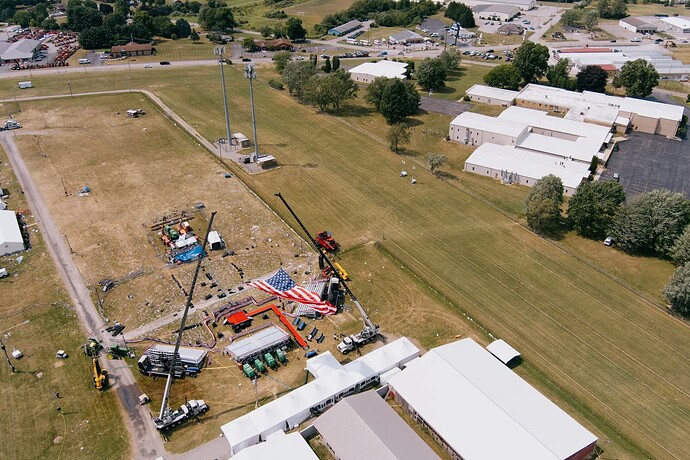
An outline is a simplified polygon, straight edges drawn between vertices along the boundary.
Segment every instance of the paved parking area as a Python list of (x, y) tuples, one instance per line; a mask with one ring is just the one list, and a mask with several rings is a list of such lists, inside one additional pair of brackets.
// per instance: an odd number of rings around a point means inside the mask
[(421, 109), (428, 112), (452, 115), (459, 115), (459, 114), (469, 110), (472, 106), (466, 103), (441, 99), (425, 96), (421, 96)]
[(690, 198), (690, 141), (686, 140), (681, 141), (669, 139), (656, 135), (637, 133), (633, 133), (628, 140), (620, 143), (620, 150), (612, 154), (608, 162), (607, 171), (603, 173), (601, 179), (612, 179), (614, 173), (618, 173), (627, 195), (630, 196), (655, 189), (663, 188), (682, 193)]

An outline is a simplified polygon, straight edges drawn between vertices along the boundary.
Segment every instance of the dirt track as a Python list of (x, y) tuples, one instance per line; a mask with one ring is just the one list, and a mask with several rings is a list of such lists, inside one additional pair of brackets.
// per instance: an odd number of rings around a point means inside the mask
[[(47, 247), (74, 305), (75, 310), (89, 335), (103, 340), (107, 337), (99, 332), (98, 327), (101, 321), (97, 311), (90, 297), (89, 292), (64, 240), (55, 224), (39, 191), (15, 143), (13, 134), (6, 132), (0, 134), (0, 143), (5, 150), (19, 182), (24, 190), (28, 202), (46, 242)], [(113, 388), (119, 397), (125, 412), (124, 418), (132, 440), (133, 457), (139, 459), (153, 459), (165, 453), (162, 441), (153, 424), (148, 420), (150, 416), (146, 409), (138, 404), (139, 389), (129, 368), (121, 361), (118, 367), (113, 360), (108, 366)]]

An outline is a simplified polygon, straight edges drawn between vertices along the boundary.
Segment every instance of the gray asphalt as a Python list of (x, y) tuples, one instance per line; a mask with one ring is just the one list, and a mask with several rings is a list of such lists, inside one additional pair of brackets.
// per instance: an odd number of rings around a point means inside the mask
[(620, 143), (620, 150), (612, 154), (607, 165), (607, 171), (601, 175), (602, 180), (612, 179), (614, 173), (618, 173), (622, 184), (628, 196), (634, 195), (655, 189), (668, 189), (672, 191), (683, 193), (690, 198), (690, 141), (684, 140), (667, 139), (657, 135), (638, 133), (631, 133), (628, 140)]

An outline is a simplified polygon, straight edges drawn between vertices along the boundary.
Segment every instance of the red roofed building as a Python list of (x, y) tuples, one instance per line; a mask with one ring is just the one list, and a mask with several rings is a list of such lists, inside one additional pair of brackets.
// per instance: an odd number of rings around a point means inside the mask
[(617, 67), (615, 65), (611, 64), (598, 64), (598, 68), (599, 67), (605, 71), (606, 71), (609, 76), (613, 76), (615, 75), (617, 71)]
[(251, 325), (253, 318), (249, 317), (244, 311), (238, 311), (226, 317), (227, 323), (231, 325), (234, 331), (236, 332), (247, 327)]
[(156, 49), (150, 44), (139, 44), (131, 42), (125, 45), (119, 45), (111, 47), (111, 53), (110, 51), (111, 58), (123, 57), (130, 56), (143, 56), (152, 55), (156, 54)]

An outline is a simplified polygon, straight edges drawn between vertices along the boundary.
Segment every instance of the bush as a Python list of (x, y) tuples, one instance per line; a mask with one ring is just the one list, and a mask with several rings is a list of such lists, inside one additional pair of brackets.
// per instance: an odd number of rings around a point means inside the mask
[(463, 98), (463, 100), (467, 102), (468, 101), (470, 101), (470, 97), (467, 95), (466, 94)]
[(283, 83), (279, 81), (274, 79), (270, 79), (268, 83), (270, 87), (278, 90), (282, 90), (285, 88), (284, 87)]

